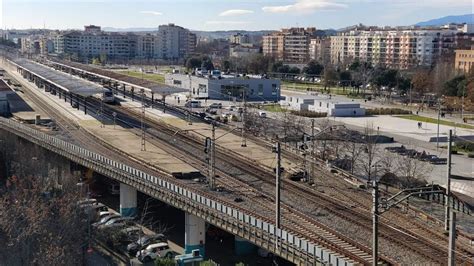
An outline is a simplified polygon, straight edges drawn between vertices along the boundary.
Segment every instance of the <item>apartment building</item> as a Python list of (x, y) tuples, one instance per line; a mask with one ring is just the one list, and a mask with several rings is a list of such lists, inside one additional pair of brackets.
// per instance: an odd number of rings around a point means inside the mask
[(262, 50), (264, 55), (273, 57), (277, 59), (278, 60), (282, 60), (284, 59), (283, 46), (284, 46), (283, 42), (284, 40), (283, 35), (279, 34), (271, 34), (273, 35), (269, 35), (263, 36), (262, 45)]
[(154, 33), (141, 34), (129, 33), (103, 32), (98, 26), (90, 25), (85, 27), (84, 31), (72, 31), (58, 34), (52, 39), (54, 46), (54, 52), (58, 54), (66, 54), (75, 56), (81, 59), (86, 59), (102, 57), (109, 59), (153, 59), (176, 60), (183, 59), (188, 55), (193, 53), (196, 46), (196, 36), (188, 30), (173, 24), (159, 26), (158, 32)]
[(353, 30), (341, 33), (337, 36), (332, 36), (331, 39), (330, 51), (331, 63), (335, 65), (347, 64), (356, 60), (369, 62), (375, 65), (383, 66), (391, 68), (406, 69), (418, 66), (429, 66), (435, 63), (437, 59), (445, 52), (454, 49), (459, 32), (452, 29), (413, 29), (409, 30), (391, 29), (386, 30), (374, 29), (368, 30)]
[(180, 59), (184, 58), (190, 54), (194, 53), (196, 45), (196, 35), (190, 32), (189, 30), (171, 23), (167, 25), (160, 25), (159, 28), (157, 38), (157, 58), (164, 59)]
[(230, 38), (230, 43), (233, 44), (246, 44), (250, 43), (250, 38), (248, 34), (244, 34), (239, 33), (232, 35)]
[(474, 70), (474, 46), (472, 46), (470, 50), (456, 50), (455, 53), (455, 71), (459, 73), (469, 73), (473, 68)]
[(274, 33), (269, 35), (263, 36), (263, 51), (264, 55), (271, 56), (288, 63), (306, 63), (310, 58), (309, 50), (311, 37), (317, 30), (314, 28), (290, 28), (288, 29), (283, 29), (279, 32)]
[(312, 38), (310, 39), (309, 52), (309, 56), (311, 60), (316, 60), (324, 64), (328, 63), (330, 61), (331, 43), (331, 39), (327, 37), (318, 37), (316, 38)]

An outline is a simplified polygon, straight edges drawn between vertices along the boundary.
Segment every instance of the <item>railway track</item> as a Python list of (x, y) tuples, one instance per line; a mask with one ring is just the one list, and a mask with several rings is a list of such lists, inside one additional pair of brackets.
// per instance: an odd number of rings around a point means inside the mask
[[(296, 233), (301, 237), (315, 242), (326, 248), (333, 250), (359, 263), (365, 264), (371, 262), (372, 257), (370, 248), (357, 243), (321, 223), (319, 223), (307, 215), (287, 205), (282, 204), (283, 218), (284, 229)], [(252, 205), (257, 205), (264, 209), (274, 210), (272, 195), (257, 191), (249, 185), (229, 175), (221, 170), (217, 170), (218, 177), (217, 182), (221, 187), (233, 192), (241, 193)], [(207, 166), (203, 157), (198, 158), (194, 152), (185, 152), (180, 145), (171, 145), (169, 141), (158, 140), (161, 138), (151, 131), (148, 131), (149, 137), (148, 142), (155, 144), (165, 151), (179, 158), (186, 158), (186, 162), (202, 172), (207, 172)], [(253, 212), (254, 216), (270, 223), (274, 223), (274, 212), (264, 215), (261, 213)], [(382, 256), (381, 262), (393, 264), (396, 263)], [(201, 145), (191, 142), (196, 151), (202, 150)], [(139, 129), (135, 133), (140, 136)], [(120, 112), (117, 108), (114, 112)]]
[[(61, 129), (75, 139), (80, 145), (107, 156), (114, 158), (120, 157), (119, 161), (123, 161), (132, 166), (138, 169), (150, 171), (142, 164), (128, 158), (123, 158), (123, 156), (119, 156), (110, 149), (109, 145), (92, 136), (66, 117), (49, 105), (33, 95), (33, 93), (30, 91), (24, 95), (37, 106), (52, 118)], [(309, 238), (312, 240), (318, 239), (317, 243), (321, 243), (325, 247), (337, 251), (358, 263), (365, 264), (370, 256), (370, 250), (366, 249), (364, 251), (359, 249), (355, 246), (350, 244), (350, 240), (346, 241), (344, 237), (335, 235), (328, 231), (318, 227), (308, 221), (305, 221), (295, 214), (290, 212), (290, 207), (283, 207), (289, 213), (285, 218), (288, 224), (295, 223), (294, 219), (299, 217), (299, 222), (295, 224), (295, 227), (286, 229), (293, 231), (297, 228), (302, 238)], [(200, 192), (217, 201), (245, 211), (246, 210), (236, 204), (224, 201), (217, 197), (212, 193), (204, 193), (175, 180), (172, 176), (168, 176), (168, 181), (179, 183), (192, 191)], [(228, 188), (232, 188), (231, 182), (232, 178), (226, 177), (226, 180), (222, 180), (220, 183)], [(266, 217), (254, 212), (254, 216), (268, 222), (273, 222), (270, 218)], [(265, 204), (260, 200), (254, 200), (254, 203), (268, 208), (269, 204)], [(234, 184), (233, 188), (247, 186), (249, 186), (241, 182)], [(225, 176), (225, 172), (219, 172), (220, 176)], [(347, 252), (344, 248), (348, 248), (351, 252)], [(256, 197), (259, 198), (258, 193), (254, 193)]]
[[(447, 253), (443, 250), (435, 249), (430, 245), (425, 245), (426, 243), (421, 246), (416, 245), (420, 242), (417, 238), (416, 240), (411, 239), (404, 239), (405, 243), (399, 243), (402, 245), (411, 247), (410, 249), (415, 251), (419, 254), (424, 256), (428, 259), (431, 259), (440, 263), (444, 263), (445, 260), (442, 261), (435, 258), (434, 253), (438, 254)], [(269, 173), (268, 169), (261, 169), (261, 172), (257, 171), (257, 173), (263, 173), (262, 175), (256, 174), (255, 170), (262, 167), (255, 167), (252, 162), (247, 162), (241, 158), (238, 158), (237, 162), (234, 163), (236, 167), (240, 164), (241, 170), (248, 172), (259, 177), (266, 182), (272, 183), (273, 179), (273, 174)], [(400, 232), (396, 233), (396, 229), (387, 229), (382, 227), (383, 237), (386, 237), (397, 243), (400, 236)], [(315, 202), (314, 198), (317, 192), (313, 190), (311, 191), (305, 191), (305, 199), (314, 203), (321, 204), (321, 201), (326, 202), (328, 201), (327, 197), (322, 197), (319, 195), (318, 201)], [(304, 188), (295, 184), (291, 184), (293, 182), (287, 182), (290, 186), (284, 189), (296, 194), (301, 194), (301, 190), (307, 189), (309, 188)], [(340, 208), (340, 202), (330, 202), (335, 205), (329, 205), (329, 203), (325, 203), (326, 210), (331, 210), (335, 207), (336, 210)], [(361, 223), (359, 220), (351, 219), (344, 217), (346, 219), (357, 224), (362, 225), (367, 228), (367, 227), (372, 226), (365, 223)], [(235, 158), (221, 157), (221, 155), (226, 155), (226, 153), (221, 151), (221, 148), (217, 148), (220, 159), (226, 158), (231, 160), (229, 161), (235, 161)], [(62, 127), (70, 128), (73, 126), (65, 121), (60, 121), (58, 124)], [(356, 217), (360, 218), (366, 222), (367, 217), (363, 215), (355, 215)], [(447, 239), (437, 234), (436, 236), (438, 240), (445, 240)], [(432, 234), (431, 230), (419, 230), (428, 234)], [(90, 139), (83, 139), (82, 142), (87, 144)], [(340, 210), (334, 214), (341, 216)], [(354, 215), (353, 211), (348, 213), (348, 215)], [(159, 130), (163, 129), (163, 125), (160, 125)], [(151, 123), (148, 119), (146, 123)], [(385, 233), (385, 230), (389, 231), (393, 231)], [(416, 232), (417, 236), (421, 232)], [(84, 138), (84, 136), (78, 138), (80, 139)], [(154, 128), (157, 124), (153, 124)], [(106, 148), (104, 151), (108, 151)], [(227, 180), (225, 181), (229, 182), (231, 181)], [(465, 253), (467, 250), (463, 250)]]
[[(401, 231), (407, 231), (406, 228), (398, 228), (386, 223), (382, 223), (380, 236), (405, 248), (413, 251), (429, 261), (441, 264), (445, 263), (447, 256), (446, 249), (428, 238), (434, 235), (430, 230), (422, 229), (417, 225), (417, 230), (408, 230), (408, 234)], [(362, 226), (368, 230), (372, 227), (369, 213), (363, 214), (345, 207), (341, 208), (341, 202), (322, 196), (318, 192), (303, 185), (294, 183), (289, 181), (287, 190), (294, 194), (300, 195), (304, 190), (304, 198), (310, 202), (320, 205), (324, 202), (324, 207), (335, 215), (341, 216), (352, 223)], [(231, 161), (235, 165), (245, 172), (259, 177), (274, 185), (273, 174), (266, 169), (261, 169), (261, 167), (255, 167), (254, 162), (242, 162), (241, 157), (237, 161), (235, 157), (230, 157), (226, 151), (221, 148), (217, 148), (218, 156), (221, 160)], [(147, 118), (146, 122), (151, 128), (155, 128), (161, 131), (167, 131), (171, 134), (175, 134), (177, 130), (156, 122), (151, 119)], [(459, 259), (460, 263), (468, 261), (472, 253), (469, 249), (460, 246), (463, 258)], [(196, 145), (202, 145), (200, 141), (197, 141), (188, 135), (181, 135), (181, 137), (188, 138), (188, 142), (192, 142)], [(446, 237), (436, 235), (438, 239), (446, 241)], [(420, 236), (420, 231), (430, 234)], [(129, 112), (129, 115), (134, 116), (138, 118), (136, 114)], [(119, 111), (120, 107), (115, 110)]]

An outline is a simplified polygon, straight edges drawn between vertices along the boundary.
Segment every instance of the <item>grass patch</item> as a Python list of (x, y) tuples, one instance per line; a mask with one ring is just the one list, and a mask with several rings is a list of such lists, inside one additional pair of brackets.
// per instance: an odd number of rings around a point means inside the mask
[(262, 109), (269, 112), (284, 112), (288, 111), (286, 109), (281, 107), (281, 105), (277, 104), (273, 104), (271, 105), (264, 105), (260, 108)]
[(158, 74), (154, 74), (144, 73), (136, 71), (131, 71), (128, 70), (124, 71), (119, 71), (119, 73), (133, 77), (147, 80), (163, 84), (165, 83), (165, 80), (164, 75)]
[[(437, 124), (438, 122), (438, 120), (434, 118), (427, 117), (415, 115), (404, 115), (400, 116), (396, 116), (396, 117), (422, 122)], [(461, 128), (474, 129), (474, 126), (470, 125), (463, 124), (459, 123), (455, 123), (450, 121), (442, 120), (440, 120), (440, 125), (453, 126), (459, 127)]]

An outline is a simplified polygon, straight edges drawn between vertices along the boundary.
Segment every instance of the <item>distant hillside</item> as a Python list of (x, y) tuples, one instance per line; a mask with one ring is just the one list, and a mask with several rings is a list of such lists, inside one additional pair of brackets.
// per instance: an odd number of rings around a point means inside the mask
[(455, 23), (460, 24), (465, 23), (470, 24), (474, 24), (473, 16), (474, 14), (468, 14), (464, 15), (452, 16), (447, 16), (440, 18), (429, 20), (424, 22), (420, 22), (414, 25), (419, 26), (439, 26), (451, 23)]

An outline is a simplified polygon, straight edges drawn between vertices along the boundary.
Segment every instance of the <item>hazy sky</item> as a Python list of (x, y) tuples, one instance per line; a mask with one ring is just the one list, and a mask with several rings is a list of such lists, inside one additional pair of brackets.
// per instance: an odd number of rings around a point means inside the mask
[(458, 15), (471, 13), (473, 9), (472, 0), (140, 0), (136, 1), (130, 0), (0, 0), (3, 5), (1, 9), (1, 28), (39, 28), (64, 29), (81, 28), (88, 23), (108, 27), (126, 28), (135, 27), (156, 27), (161, 24), (174, 23), (195, 30), (215, 30), (238, 29), (248, 30), (273, 29), (295, 26), (314, 26), (318, 28), (339, 28), (360, 23), (368, 25), (409, 25), (418, 22), (448, 15)]

